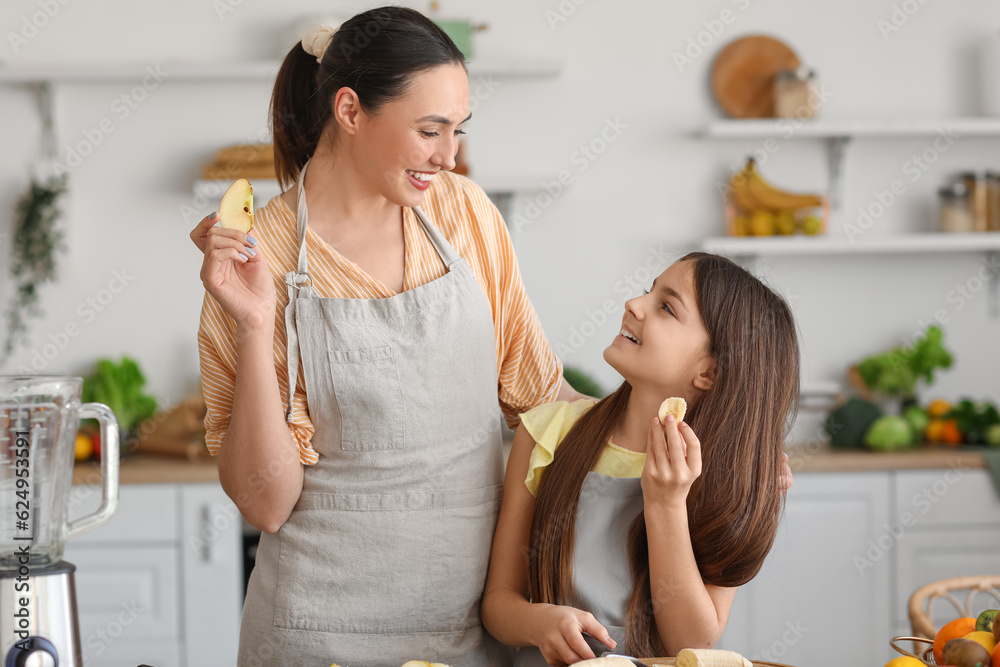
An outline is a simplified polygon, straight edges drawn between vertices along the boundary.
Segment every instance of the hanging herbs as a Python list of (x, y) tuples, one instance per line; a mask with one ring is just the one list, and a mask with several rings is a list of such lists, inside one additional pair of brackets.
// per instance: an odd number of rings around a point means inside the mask
[(61, 212), (57, 206), (59, 198), (66, 190), (67, 175), (56, 177), (50, 177), (43, 184), (33, 178), (29, 189), (16, 204), (16, 218), (13, 231), (11, 271), (15, 292), (6, 312), (7, 335), (3, 348), (2, 358), (5, 362), (20, 343), (27, 341), (27, 318), (40, 316), (43, 312), (39, 305), (39, 287), (56, 279), (56, 252), (64, 249), (62, 232), (55, 227)]

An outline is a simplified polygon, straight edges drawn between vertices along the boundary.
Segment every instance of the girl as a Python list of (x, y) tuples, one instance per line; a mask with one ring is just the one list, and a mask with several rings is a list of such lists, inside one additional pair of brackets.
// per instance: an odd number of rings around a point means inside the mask
[[(792, 314), (784, 300), (735, 263), (716, 255), (691, 252), (656, 278), (650, 291), (626, 302), (621, 332), (604, 352), (604, 358), (625, 380), (615, 393), (599, 401), (589, 399), (544, 405), (524, 413), (513, 444), (482, 610), (484, 626), (500, 641), (520, 648), (515, 665), (566, 665), (595, 656), (603, 647), (636, 656), (668, 656), (686, 647), (713, 647), (722, 635), (737, 587), (755, 577), (773, 542), (783, 501), (781, 448), (798, 394), (799, 354)], [(685, 421), (660, 423), (656, 416), (660, 403), (671, 395), (685, 398), (689, 407)]]

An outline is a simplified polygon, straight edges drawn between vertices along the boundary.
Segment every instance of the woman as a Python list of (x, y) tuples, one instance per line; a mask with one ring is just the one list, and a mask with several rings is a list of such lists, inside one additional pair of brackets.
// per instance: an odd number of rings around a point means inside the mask
[(272, 101), (272, 126), (279, 183), (296, 185), (258, 211), (251, 236), (213, 226), (215, 213), (191, 233), (206, 254), (201, 274), (207, 291), (199, 335), (210, 451), (218, 455), (221, 484), (249, 522), (263, 531), (243, 613), (238, 664), (295, 664), (398, 665), (410, 658), (428, 658), (456, 665), (504, 664), (510, 657), (483, 631), (478, 613), (502, 488), (503, 467), (497, 398), (512, 427), (519, 412), (552, 400), (581, 398), (561, 380), (561, 366), (546, 340), (523, 288), (503, 220), (478, 186), (451, 173), (462, 125), (470, 117), (468, 83), (462, 54), (435, 24), (409, 8), (385, 7), (360, 14), (333, 31), (312, 31), (288, 54), (278, 74)]

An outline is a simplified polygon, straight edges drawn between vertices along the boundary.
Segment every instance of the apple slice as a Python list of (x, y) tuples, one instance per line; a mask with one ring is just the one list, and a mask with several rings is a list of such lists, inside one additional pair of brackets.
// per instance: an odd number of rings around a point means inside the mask
[(252, 188), (248, 180), (241, 178), (234, 182), (224, 194), (220, 204), (219, 213), (221, 225), (225, 228), (237, 229), (248, 234), (253, 227), (253, 218), (254, 214)]

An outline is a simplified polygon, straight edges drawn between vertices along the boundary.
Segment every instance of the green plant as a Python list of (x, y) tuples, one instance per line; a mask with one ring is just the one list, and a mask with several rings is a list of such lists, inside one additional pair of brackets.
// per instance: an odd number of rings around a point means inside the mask
[(7, 326), (7, 334), (0, 359), (7, 360), (19, 344), (27, 340), (27, 319), (32, 316), (37, 317), (43, 313), (39, 305), (39, 286), (54, 280), (56, 276), (56, 252), (63, 249), (62, 232), (57, 229), (55, 224), (61, 213), (57, 205), (59, 197), (66, 191), (66, 174), (50, 178), (43, 184), (33, 179), (28, 190), (18, 201), (15, 208), (16, 218), (12, 239), (12, 251), (11, 274), (15, 287), (15, 293), (5, 315)]
[(597, 398), (601, 398), (605, 396), (604, 392), (597, 382), (589, 375), (577, 368), (564, 365), (563, 376), (570, 386), (577, 391), (585, 395)]
[(953, 361), (952, 355), (943, 345), (943, 333), (939, 326), (932, 325), (909, 347), (898, 346), (880, 354), (869, 356), (860, 362), (858, 369), (867, 387), (874, 392), (882, 395), (903, 398), (915, 397), (917, 380), (923, 379), (928, 384), (932, 383), (934, 370), (951, 368)]
[(156, 399), (141, 392), (146, 380), (137, 363), (128, 357), (123, 357), (118, 364), (108, 359), (98, 360), (96, 371), (84, 379), (82, 401), (104, 403), (115, 413), (121, 431), (126, 434), (137, 427), (139, 423), (155, 414), (157, 407)]

